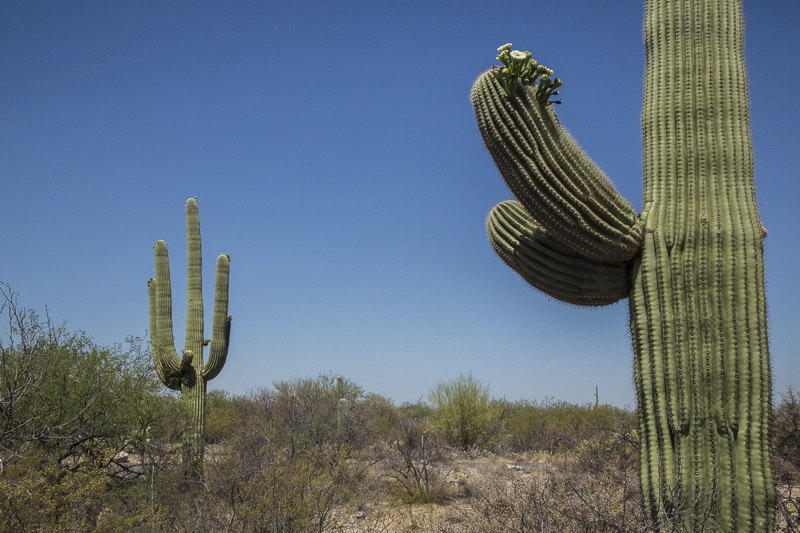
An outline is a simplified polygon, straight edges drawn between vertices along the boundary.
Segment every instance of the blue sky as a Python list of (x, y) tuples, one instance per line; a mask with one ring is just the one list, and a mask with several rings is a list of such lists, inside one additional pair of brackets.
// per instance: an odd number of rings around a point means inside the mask
[[(625, 302), (603, 309), (580, 309), (552, 301), (528, 287), (492, 253), (483, 225), (490, 207), (511, 196), (482, 143), (468, 97), (473, 79), (495, 63), (496, 47), (508, 42), (527, 50), (564, 80), (559, 118), (637, 209), (641, 209), (641, 114), (644, 59), (642, 36), (643, 2), (638, 0), (535, 2), (418, 1), (347, 2), (34, 2), (11, 0), (0, 6), (0, 176), (3, 183), (0, 279), (17, 291), (21, 303), (86, 332), (102, 345), (145, 334), (148, 327), (146, 280), (154, 274), (152, 243), (163, 238), (170, 245), (176, 337), (182, 343), (186, 298), (184, 200), (195, 195), (200, 205), (207, 326), (209, 332), (216, 254), (231, 254), (230, 314), (234, 317), (229, 361), (210, 387), (241, 393), (282, 380), (334, 371), (400, 403), (423, 398), (436, 383), (471, 371), (498, 397), (592, 402), (598, 384), (601, 402), (633, 406), (632, 359)], [(762, 217), (769, 231), (766, 260), (775, 391), (800, 386), (798, 248), (800, 181), (800, 107), (796, 94), (800, 81), (800, 4), (793, 0), (748, 1), (744, 4), (757, 187)]]

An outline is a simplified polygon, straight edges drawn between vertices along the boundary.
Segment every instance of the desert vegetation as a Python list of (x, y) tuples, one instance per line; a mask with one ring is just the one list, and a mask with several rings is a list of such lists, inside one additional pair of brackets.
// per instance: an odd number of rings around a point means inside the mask
[[(202, 473), (187, 476), (182, 467), (183, 406), (180, 397), (159, 384), (147, 343), (132, 337), (121, 346), (99, 347), (83, 332), (72, 332), (21, 306), (10, 288), (2, 284), (2, 311), (6, 323), (0, 349), (0, 531), (266, 531), (377, 531), (505, 532), (510, 531), (648, 531), (639, 478), (639, 441), (637, 412), (604, 405), (573, 405), (551, 399), (511, 401), (492, 397), (476, 376), (462, 374), (433, 388), (425, 401), (401, 405), (332, 373), (277, 381), (242, 396), (210, 390), (205, 405), (205, 459)], [(789, 389), (775, 407), (773, 443), (780, 530), (797, 531), (800, 458), (800, 395)], [(715, 530), (710, 520), (704, 530)]]

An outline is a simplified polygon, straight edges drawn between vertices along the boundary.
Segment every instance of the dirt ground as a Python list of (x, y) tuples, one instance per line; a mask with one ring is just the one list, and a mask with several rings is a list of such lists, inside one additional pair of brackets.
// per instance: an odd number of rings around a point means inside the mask
[(510, 484), (514, 480), (524, 479), (544, 474), (554, 467), (553, 463), (546, 462), (546, 458), (528, 457), (515, 459), (493, 456), (482, 458), (458, 460), (436, 466), (438, 473), (442, 475), (440, 489), (445, 497), (440, 503), (412, 504), (395, 501), (376, 501), (351, 514), (344, 530), (349, 533), (375, 533), (428, 532), (459, 533), (467, 530), (466, 525), (474, 511), (471, 504), (472, 487), (480, 486), (489, 475), (499, 475)]

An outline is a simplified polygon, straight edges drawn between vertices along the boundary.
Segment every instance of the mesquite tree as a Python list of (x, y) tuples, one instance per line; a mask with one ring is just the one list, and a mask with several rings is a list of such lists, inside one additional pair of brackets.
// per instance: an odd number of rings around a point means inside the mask
[(628, 297), (641, 439), (641, 474), (644, 502), (652, 523), (681, 523), (690, 530), (718, 527), (725, 531), (766, 531), (774, 526), (775, 496), (770, 466), (769, 439), (771, 385), (764, 289), (763, 244), (766, 232), (761, 223), (755, 197), (747, 83), (743, 49), (743, 19), (739, 0), (647, 0), (644, 31), (646, 54), (644, 105), (642, 120), (644, 143), (644, 207), (638, 215), (560, 125), (551, 105), (562, 81), (529, 54), (501, 46), (498, 57), (504, 66), (492, 68), (475, 80), (472, 99), (482, 137), (517, 201), (504, 202), (494, 208), (486, 221), (491, 242), (500, 257), (530, 284), (554, 298), (576, 305), (605, 305)]

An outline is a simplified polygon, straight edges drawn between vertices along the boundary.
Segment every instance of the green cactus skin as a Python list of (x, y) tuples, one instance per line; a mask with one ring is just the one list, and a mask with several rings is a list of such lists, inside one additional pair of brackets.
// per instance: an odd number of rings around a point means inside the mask
[(775, 527), (775, 497), (770, 462), (769, 437), (771, 386), (764, 287), (763, 240), (766, 235), (756, 205), (740, 0), (646, 0), (645, 21), (646, 60), (643, 123), (644, 161), (644, 208), (639, 218), (561, 127), (551, 105), (552, 85), (526, 82), (524, 56), (501, 46), (499, 57), (507, 67), (488, 70), (474, 83), (472, 94), (478, 125), (486, 144), (518, 202), (505, 202), (494, 208), (487, 221), (490, 240), (503, 260), (536, 288), (557, 299), (580, 305), (603, 305), (628, 297), (641, 439), (641, 474), (644, 502), (651, 521), (662, 528), (683, 527), (687, 530), (768, 531)]
[(576, 305), (606, 305), (627, 297), (630, 287), (627, 269), (624, 263), (612, 264), (585, 257), (560, 243), (548, 237), (548, 233), (533, 219), (519, 202), (507, 201), (495, 207), (490, 214), (487, 224), (491, 243), (500, 257), (529, 283), (552, 297)]
[(167, 245), (163, 240), (155, 243), (156, 277), (148, 280), (148, 289), (151, 339), (153, 360), (157, 374), (164, 385), (173, 390), (180, 390), (184, 407), (185, 425), (183, 441), (183, 459), (184, 471), (188, 474), (202, 472), (204, 449), (203, 442), (206, 388), (207, 382), (218, 375), (226, 361), (230, 336), (231, 318), (228, 314), (229, 263), (230, 257), (223, 253), (217, 258), (212, 332), (208, 362), (203, 363), (203, 347), (210, 342), (203, 339), (204, 325), (202, 290), (200, 229), (198, 205), (194, 197), (186, 201), (188, 284), (187, 321), (185, 347), (182, 357), (178, 356), (173, 337), (171, 289)]

